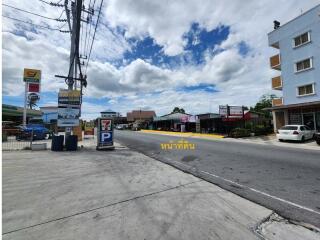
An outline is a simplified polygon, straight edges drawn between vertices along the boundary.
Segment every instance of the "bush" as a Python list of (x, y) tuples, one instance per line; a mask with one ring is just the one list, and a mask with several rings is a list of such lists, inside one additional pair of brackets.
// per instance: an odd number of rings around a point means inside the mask
[(230, 136), (230, 137), (237, 138), (245, 137), (249, 137), (250, 135), (250, 131), (248, 129), (242, 128), (236, 128), (232, 130), (231, 129)]
[(272, 129), (270, 127), (266, 127), (262, 125), (257, 125), (253, 127), (251, 131), (257, 136), (260, 135), (265, 135), (272, 132)]

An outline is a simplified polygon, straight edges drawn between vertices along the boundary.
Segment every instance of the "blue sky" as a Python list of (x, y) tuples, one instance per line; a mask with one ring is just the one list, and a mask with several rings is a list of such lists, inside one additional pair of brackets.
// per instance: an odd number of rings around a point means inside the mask
[[(167, 114), (176, 106), (185, 108), (188, 113), (198, 113), (210, 111), (216, 112), (221, 104), (253, 106), (262, 94), (273, 93), (270, 88), (270, 79), (276, 74), (270, 70), (268, 64), (268, 57), (278, 52), (267, 45), (267, 33), (272, 30), (272, 21), (277, 18), (282, 23), (288, 21), (317, 4), (318, 0), (312, 0), (305, 2), (279, 0), (271, 0), (263, 4), (256, 1), (250, 1), (244, 5), (242, 1), (218, 1), (214, 0), (188, 1), (178, 0), (173, 4), (164, 4), (160, 1), (153, 0), (148, 1), (110, 0), (104, 2), (101, 21), (97, 33), (88, 70), (88, 87), (85, 91), (83, 107), (83, 118), (96, 118), (100, 111), (110, 108), (123, 114), (134, 109), (154, 109), (158, 115)], [(4, 103), (22, 106), (24, 87), (22, 81), (22, 71), (24, 67), (42, 69), (41, 99), (38, 105), (43, 106), (56, 104), (58, 89), (67, 87), (63, 81), (54, 78), (54, 74), (66, 74), (68, 68), (70, 41), (69, 35), (20, 23), (3, 17), (3, 30), (2, 99)], [(9, 0), (3, 2), (32, 12), (38, 12), (51, 18), (65, 17), (62, 9), (52, 7), (37, 0), (24, 1), (18, 0)], [(62, 23), (47, 20), (11, 9), (3, 6), (3, 15), (13, 17), (36, 24), (57, 28), (61, 27)], [(88, 5), (91, 1), (85, 0), (84, 5)], [(282, 7), (273, 8), (277, 4)], [(96, 14), (93, 19), (98, 19)], [(81, 49), (81, 54), (86, 53)]]
[[(133, 38), (126, 39), (131, 49), (126, 50), (121, 58), (110, 61), (111, 64), (119, 68), (128, 65), (137, 59), (141, 59), (151, 64), (160, 68), (177, 69), (186, 65), (198, 66), (205, 63), (205, 55), (208, 54), (213, 55), (215, 46), (220, 44), (228, 38), (230, 28), (227, 26), (220, 26), (215, 29), (208, 31), (204, 28), (200, 27), (198, 23), (193, 23), (190, 27), (189, 31), (183, 35), (185, 42), (184, 50), (181, 54), (174, 56), (169, 56), (164, 53), (163, 47), (156, 43), (155, 39), (149, 36), (142, 39), (138, 38)], [(198, 92), (200, 91), (213, 93), (217, 91), (213, 84), (208, 84), (203, 83), (192, 86), (182, 86), (175, 89), (179, 92)], [(54, 105), (57, 100), (57, 92), (46, 91), (41, 93), (41, 99), (37, 105), (40, 106)], [(88, 103), (112, 108), (112, 104), (109, 103), (110, 98), (106, 97), (100, 98), (96, 98), (84, 96), (84, 101)], [(16, 96), (10, 96), (3, 94), (3, 103), (22, 106), (23, 104), (23, 94)], [(29, 40), (30, 39), (24, 30), (19, 30), (14, 32), (15, 35), (24, 37)], [(123, 35), (126, 34), (124, 30), (118, 27), (115, 31)], [(126, 97), (118, 98), (119, 103), (126, 103)], [(156, 90), (150, 93), (154, 96), (158, 94)], [(248, 51), (247, 49), (242, 51), (244, 55)], [(36, 29), (32, 29), (32, 32), (37, 33)], [(143, 97), (143, 94), (138, 94), (138, 96)], [(112, 30), (110, 27), (105, 24), (105, 26)], [(239, 47), (239, 51), (244, 48)]]
[[(127, 39), (132, 47), (130, 50), (126, 51), (123, 57), (127, 65), (138, 58), (139, 58), (149, 62), (154, 65), (161, 67), (161, 66), (172, 69), (177, 68), (183, 66), (187, 64), (192, 65), (197, 65), (205, 63), (204, 56), (205, 52), (212, 52), (215, 45), (219, 45), (222, 41), (226, 40), (229, 34), (229, 26), (222, 26), (217, 28), (210, 31), (200, 27), (198, 23), (194, 23), (190, 26), (190, 30), (183, 36), (186, 42), (186, 46), (184, 48), (184, 52), (178, 55), (174, 56), (168, 56), (164, 54), (163, 47), (156, 43), (154, 39), (149, 36), (141, 40), (134, 38)], [(118, 64), (121, 65), (121, 60)]]

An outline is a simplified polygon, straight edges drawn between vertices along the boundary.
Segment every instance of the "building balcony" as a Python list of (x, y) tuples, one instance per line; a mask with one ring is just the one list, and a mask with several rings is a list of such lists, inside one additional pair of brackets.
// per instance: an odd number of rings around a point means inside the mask
[(280, 49), (278, 40), (277, 42), (270, 43), (270, 46), (276, 48), (276, 49)]
[(272, 56), (270, 59), (270, 66), (272, 69), (281, 70), (281, 65), (280, 54), (279, 54)]
[(277, 76), (277, 77), (272, 78), (272, 89), (275, 90), (282, 90), (282, 81), (281, 76)]
[(283, 105), (283, 98), (274, 98), (276, 99), (272, 99), (272, 106), (279, 106)]

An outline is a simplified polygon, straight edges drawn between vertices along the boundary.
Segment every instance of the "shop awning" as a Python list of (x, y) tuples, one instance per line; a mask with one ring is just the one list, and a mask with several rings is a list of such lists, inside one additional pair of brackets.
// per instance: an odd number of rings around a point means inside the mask
[(297, 108), (314, 107), (319, 106), (320, 108), (320, 101), (316, 101), (314, 102), (310, 102), (295, 104), (286, 105), (276, 106), (268, 108), (264, 108), (263, 110), (277, 110), (288, 109)]
[[(22, 117), (23, 115), (23, 109), (24, 108), (11, 105), (3, 104), (2, 107), (2, 114), (3, 116), (7, 116)], [(42, 116), (42, 112), (38, 110), (28, 109), (27, 110), (27, 117), (40, 117)]]

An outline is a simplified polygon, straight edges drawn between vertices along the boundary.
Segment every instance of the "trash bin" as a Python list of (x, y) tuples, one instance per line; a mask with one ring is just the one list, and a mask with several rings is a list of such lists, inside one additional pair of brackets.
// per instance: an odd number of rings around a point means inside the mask
[(63, 151), (63, 147), (64, 137), (63, 135), (57, 136), (53, 135), (52, 138), (51, 150), (54, 151)]
[(76, 151), (78, 147), (78, 136), (76, 135), (71, 135), (67, 137), (66, 138), (65, 146), (67, 151)]

